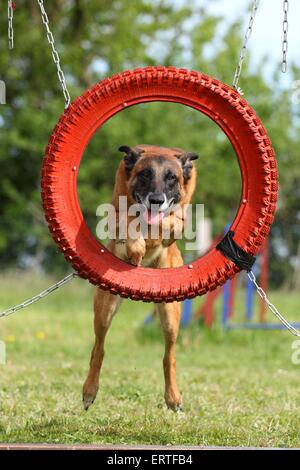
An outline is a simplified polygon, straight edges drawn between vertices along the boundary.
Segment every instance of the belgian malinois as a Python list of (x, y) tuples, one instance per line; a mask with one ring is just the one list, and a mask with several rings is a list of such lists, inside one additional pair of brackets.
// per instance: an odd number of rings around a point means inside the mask
[[(127, 146), (122, 146), (118, 149), (125, 154), (117, 170), (112, 201), (117, 213), (119, 212), (119, 196), (126, 196), (129, 207), (134, 204), (139, 204), (143, 209), (143, 220), (149, 228), (154, 225), (159, 226), (159, 236), (154, 239), (150, 237), (145, 238), (142, 233), (133, 237), (128, 235), (126, 239), (118, 239), (110, 240), (108, 247), (110, 251), (123, 260), (137, 266), (141, 265), (147, 267), (168, 268), (181, 266), (183, 262), (181, 254), (176, 244), (176, 238), (174, 234), (183, 231), (185, 221), (184, 210), (179, 213), (175, 208), (181, 208), (185, 205), (190, 203), (196, 185), (196, 172), (193, 161), (199, 157), (196, 153), (188, 152), (178, 148), (167, 148), (149, 145), (139, 145), (132, 148)], [(83, 387), (83, 403), (86, 411), (94, 401), (99, 387), (99, 377), (104, 355), (104, 341), (113, 317), (117, 312), (122, 298), (107, 291), (96, 288), (94, 299), (94, 320), (95, 342), (91, 356), (89, 372)], [(181, 408), (182, 402), (176, 381), (176, 366), (175, 347), (180, 323), (181, 309), (181, 302), (165, 303), (155, 304), (156, 311), (160, 319), (165, 339), (165, 352), (163, 360), (163, 364), (165, 383), (165, 401), (167, 406), (175, 411)], [(164, 228), (168, 228), (169, 238), (164, 238)]]

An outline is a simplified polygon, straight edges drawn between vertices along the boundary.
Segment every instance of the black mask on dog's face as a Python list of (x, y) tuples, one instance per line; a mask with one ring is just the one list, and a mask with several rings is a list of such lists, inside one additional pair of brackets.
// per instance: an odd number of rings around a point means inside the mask
[(144, 150), (137, 150), (123, 145), (119, 150), (126, 153), (124, 160), (126, 175), (129, 182), (129, 193), (136, 202), (144, 205), (148, 210), (152, 207), (160, 211), (166, 211), (181, 200), (183, 188), (190, 178), (193, 165), (192, 161), (199, 157), (194, 153), (189, 153), (175, 154), (171, 157), (162, 155), (152, 155), (146, 156)]

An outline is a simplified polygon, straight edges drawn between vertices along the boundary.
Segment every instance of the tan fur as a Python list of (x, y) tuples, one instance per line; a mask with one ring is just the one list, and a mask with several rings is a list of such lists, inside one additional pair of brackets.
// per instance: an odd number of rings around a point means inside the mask
[[(176, 226), (183, 230), (184, 218), (172, 214), (163, 220), (163, 225), (171, 227), (171, 240), (165, 240), (161, 237), (157, 240), (144, 240), (141, 236), (135, 239), (127, 238), (125, 242), (110, 241), (109, 248), (116, 256), (135, 265), (142, 265), (148, 267), (166, 268), (182, 266), (183, 262), (181, 254), (172, 235)], [(104, 355), (104, 341), (113, 317), (120, 305), (120, 297), (97, 288), (95, 292), (94, 303), (94, 320), (95, 342), (91, 356), (89, 372), (83, 388), (83, 402), (86, 410), (92, 404), (97, 394), (99, 383), (99, 377)], [(196, 185), (196, 172), (193, 166), (190, 179), (184, 184), (181, 164), (175, 156), (185, 151), (175, 148), (168, 148), (145, 145), (138, 145), (135, 149), (144, 151), (127, 179), (123, 159), (120, 164), (116, 174), (112, 202), (116, 209), (119, 210), (119, 196), (127, 196), (129, 205), (134, 202), (131, 198), (129, 189), (136, 174), (144, 165), (149, 163), (149, 158), (162, 154), (173, 165), (181, 184), (181, 206), (190, 202)], [(176, 381), (176, 366), (175, 347), (180, 323), (181, 311), (181, 304), (178, 302), (157, 304), (155, 308), (159, 316), (165, 339), (165, 352), (163, 362), (165, 385), (165, 400), (168, 407), (174, 410), (180, 409), (182, 402)]]

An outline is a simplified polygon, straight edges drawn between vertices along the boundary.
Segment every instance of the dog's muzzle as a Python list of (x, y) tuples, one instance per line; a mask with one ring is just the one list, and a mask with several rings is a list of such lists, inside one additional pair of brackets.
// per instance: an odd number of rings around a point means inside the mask
[(167, 213), (172, 204), (173, 199), (168, 200), (165, 193), (149, 193), (144, 200), (142, 204), (145, 209), (142, 214), (144, 219), (146, 223), (150, 225), (159, 224), (163, 219)]

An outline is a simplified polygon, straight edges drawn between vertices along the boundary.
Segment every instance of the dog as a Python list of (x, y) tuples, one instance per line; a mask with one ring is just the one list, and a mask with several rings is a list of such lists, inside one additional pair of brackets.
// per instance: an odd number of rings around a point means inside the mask
[[(146, 227), (158, 226), (158, 236), (154, 238), (146, 237), (141, 232), (134, 236), (128, 234), (126, 239), (120, 239), (117, 233), (116, 238), (109, 241), (108, 249), (119, 258), (136, 266), (141, 266), (159, 268), (171, 268), (183, 265), (183, 260), (180, 252), (176, 244), (176, 234), (183, 232), (185, 220), (184, 211), (179, 212), (176, 208), (182, 209), (185, 205), (190, 203), (196, 184), (196, 170), (193, 162), (199, 157), (195, 152), (187, 152), (179, 148), (168, 148), (144, 144), (133, 147), (122, 146), (118, 149), (125, 154), (119, 165), (116, 175), (112, 201), (120, 220), (124, 217), (129, 221), (133, 218), (122, 212), (120, 208), (120, 196), (126, 196), (129, 208), (137, 203), (143, 210), (143, 220)], [(94, 298), (94, 322), (95, 342), (91, 355), (89, 372), (83, 387), (83, 406), (87, 410), (94, 401), (98, 392), (100, 372), (104, 356), (104, 344), (106, 335), (112, 320), (119, 308), (121, 301), (120, 297), (96, 287)], [(181, 303), (175, 301), (171, 303), (163, 302), (155, 305), (155, 310), (160, 319), (165, 341), (165, 352), (163, 360), (163, 365), (165, 384), (165, 400), (167, 407), (175, 411), (181, 410), (182, 400), (176, 383), (176, 363), (175, 348), (180, 324), (181, 310)], [(168, 233), (168, 238), (164, 238), (165, 228)]]

